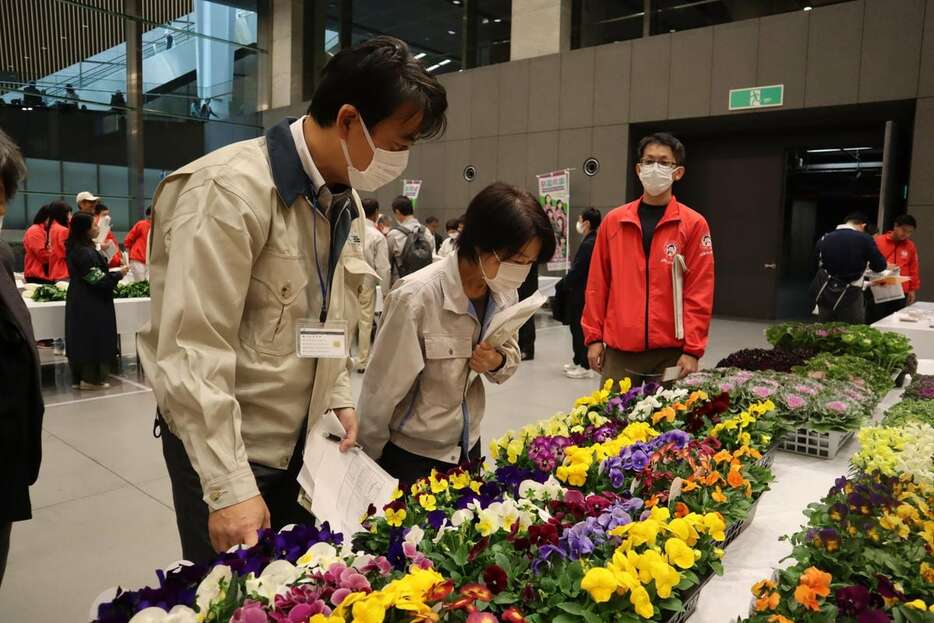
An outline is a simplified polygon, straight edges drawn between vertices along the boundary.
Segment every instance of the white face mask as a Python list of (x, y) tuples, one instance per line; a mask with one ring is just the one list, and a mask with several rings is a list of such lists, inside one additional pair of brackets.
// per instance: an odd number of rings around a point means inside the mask
[(456, 232), (451, 232), (448, 234), (449, 238), (453, 240), (457, 240), (459, 235), (459, 232), (455, 231)]
[(678, 167), (665, 167), (658, 163), (650, 165), (640, 165), (639, 177), (646, 193), (653, 196), (657, 196), (666, 192), (671, 186), (673, 182), (673, 172)]
[(584, 225), (582, 221), (578, 221), (576, 224), (576, 230), (579, 235), (584, 235)]
[(397, 178), (403, 173), (407, 166), (409, 154), (408, 150), (393, 152), (376, 147), (361, 116), (360, 121), (365, 137), (373, 153), (372, 159), (366, 170), (361, 171), (353, 166), (346, 141), (341, 138), (341, 145), (347, 164), (350, 185), (356, 190), (369, 191), (374, 191)]
[(480, 266), (483, 277), (488, 287), (495, 293), (502, 295), (518, 289), (524, 282), (529, 273), (531, 268), (531, 264), (521, 264), (502, 261), (494, 251), (494, 255), (499, 262), (499, 267), (496, 276), (492, 278), (487, 277), (481, 259)]

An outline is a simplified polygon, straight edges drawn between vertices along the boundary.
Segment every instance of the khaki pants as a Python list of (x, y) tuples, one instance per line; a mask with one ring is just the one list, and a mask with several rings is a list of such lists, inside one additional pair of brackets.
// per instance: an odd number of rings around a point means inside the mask
[(665, 368), (675, 366), (682, 353), (681, 349), (675, 348), (656, 349), (640, 352), (630, 352), (620, 351), (607, 347), (605, 353), (605, 358), (603, 372), (603, 381), (610, 379), (618, 382), (625, 378), (630, 378), (634, 387), (647, 382), (661, 382)]
[(375, 309), (376, 295), (376, 290), (375, 286), (365, 285), (358, 291), (358, 298), (360, 305), (360, 319), (357, 328), (358, 349), (357, 368), (362, 369), (366, 367), (368, 363)]

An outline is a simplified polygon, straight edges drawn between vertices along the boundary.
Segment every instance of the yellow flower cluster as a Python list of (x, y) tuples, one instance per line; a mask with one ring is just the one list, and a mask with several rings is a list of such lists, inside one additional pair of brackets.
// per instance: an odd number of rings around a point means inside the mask
[[(742, 446), (749, 446), (753, 442), (751, 434), (747, 429), (757, 422), (758, 417), (774, 410), (776, 405), (770, 400), (751, 404), (745, 410), (735, 416), (724, 420), (714, 426), (709, 432), (710, 436), (718, 438), (725, 432), (735, 433), (738, 444)], [(771, 439), (769, 435), (764, 435), (760, 440), (763, 444), (767, 444)]]
[(565, 482), (573, 486), (583, 486), (586, 482), (589, 469), (595, 462), (599, 463), (607, 458), (618, 455), (623, 448), (638, 442), (646, 442), (660, 434), (646, 422), (635, 422), (630, 424), (615, 438), (603, 443), (598, 443), (587, 447), (573, 446), (566, 447), (564, 460), (554, 474), (560, 481)]
[[(452, 496), (451, 492), (460, 491), (469, 488), (478, 494), (483, 483), (472, 479), (470, 474), (464, 471), (453, 474), (446, 478), (436, 470), (432, 470), (430, 476), (417, 481), (411, 485), (410, 492), (422, 508), (429, 512), (436, 510), (438, 505), (450, 500)], [(401, 525), (401, 520), (398, 520), (398, 524), (393, 524), (387, 512), (387, 518), (391, 525)], [(392, 499), (396, 499), (402, 495), (398, 490)], [(404, 514), (405, 510), (399, 511)]]
[(889, 476), (896, 475), (897, 456), (904, 446), (906, 439), (900, 428), (867, 427), (860, 430), (858, 434), (861, 450), (852, 459), (852, 464), (870, 473), (879, 472)]
[[(573, 433), (583, 432), (587, 426), (600, 427), (610, 421), (598, 413), (588, 410), (592, 406), (606, 404), (613, 386), (611, 381), (607, 381), (603, 388), (591, 395), (578, 399), (573, 410), (569, 413), (559, 413), (551, 418), (528, 425), (517, 431), (509, 431), (503, 437), (493, 440), (490, 445), (490, 458), (495, 461), (505, 457), (508, 462), (514, 464), (524, 452), (528, 443), (540, 436), (568, 436)], [(620, 391), (628, 392), (632, 384), (627, 379), (620, 384)]]
[(611, 530), (609, 534), (623, 539), (607, 566), (589, 568), (581, 581), (581, 588), (589, 593), (596, 603), (608, 602), (615, 595), (628, 595), (635, 612), (643, 618), (651, 618), (656, 613), (652, 598), (646, 587), (651, 585), (657, 598), (668, 599), (682, 578), (679, 570), (691, 569), (702, 554), (694, 547), (703, 533), (721, 542), (725, 537), (725, 522), (719, 513), (698, 514), (691, 513), (683, 517), (672, 519), (669, 510), (663, 507), (654, 507), (646, 520), (633, 522)]
[(318, 613), (309, 619), (309, 623), (343, 623), (348, 620), (348, 614), (354, 623), (382, 623), (387, 617), (387, 613), (392, 610), (404, 611), (408, 616), (421, 621), (433, 621), (439, 618), (428, 603), (431, 592), (444, 583), (445, 579), (434, 569), (422, 569), (413, 566), (408, 574), (401, 578), (392, 582), (381, 590), (369, 593), (355, 592), (347, 596), (336, 610), (329, 617)]

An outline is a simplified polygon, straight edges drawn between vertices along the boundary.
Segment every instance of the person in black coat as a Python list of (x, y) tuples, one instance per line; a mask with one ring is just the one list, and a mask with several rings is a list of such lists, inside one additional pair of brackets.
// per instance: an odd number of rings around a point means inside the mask
[[(13, 278), (13, 255), (9, 246), (0, 240), (0, 475), (0, 583), (2, 583), (9, 547), (12, 522), (31, 519), (29, 487), (38, 477), (41, 459), (41, 433), (44, 408), (41, 392), (39, 363), (30, 316)], [(26, 169), (18, 147), (0, 130), (0, 223), (5, 214), (7, 201), (12, 198), (24, 176)]]
[[(533, 360), (535, 356), (535, 348), (536, 334), (535, 319), (534, 315), (518, 330), (518, 343), (520, 348), (522, 361)], [(517, 290), (520, 301), (532, 296), (539, 288), (539, 268), (537, 264), (533, 264), (524, 282)]]
[(128, 270), (125, 266), (120, 272), (109, 272), (108, 259), (96, 249), (94, 242), (98, 234), (93, 215), (78, 213), (72, 218), (69, 237), (66, 243), (66, 258), (70, 279), (66, 302), (66, 319), (65, 328), (68, 359), (72, 374), (73, 387), (85, 390), (105, 389), (110, 385), (105, 382), (111, 372), (111, 365), (117, 353), (117, 339), (115, 310), (113, 301), (115, 287)]
[(588, 378), (592, 375), (588, 361), (587, 350), (581, 325), (581, 318), (583, 314), (585, 295), (591, 260), (597, 233), (602, 217), (598, 210), (591, 208), (584, 211), (576, 225), (577, 231), (583, 238), (568, 273), (559, 285), (565, 292), (567, 309), (565, 317), (570, 327), (574, 355), (573, 362), (565, 366), (565, 374), (571, 378)]

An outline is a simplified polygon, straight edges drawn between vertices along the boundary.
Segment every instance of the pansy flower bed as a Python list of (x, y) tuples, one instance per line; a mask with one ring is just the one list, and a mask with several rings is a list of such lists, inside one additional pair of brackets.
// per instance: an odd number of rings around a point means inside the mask
[(850, 325), (842, 323), (785, 323), (771, 326), (766, 333), (767, 340), (776, 348), (790, 350), (805, 348), (837, 355), (855, 355), (871, 361), (890, 374), (897, 373), (907, 369), (911, 373), (911, 366), (917, 364), (910, 359), (912, 352), (911, 344), (907, 337), (893, 332), (884, 332), (866, 325)]

